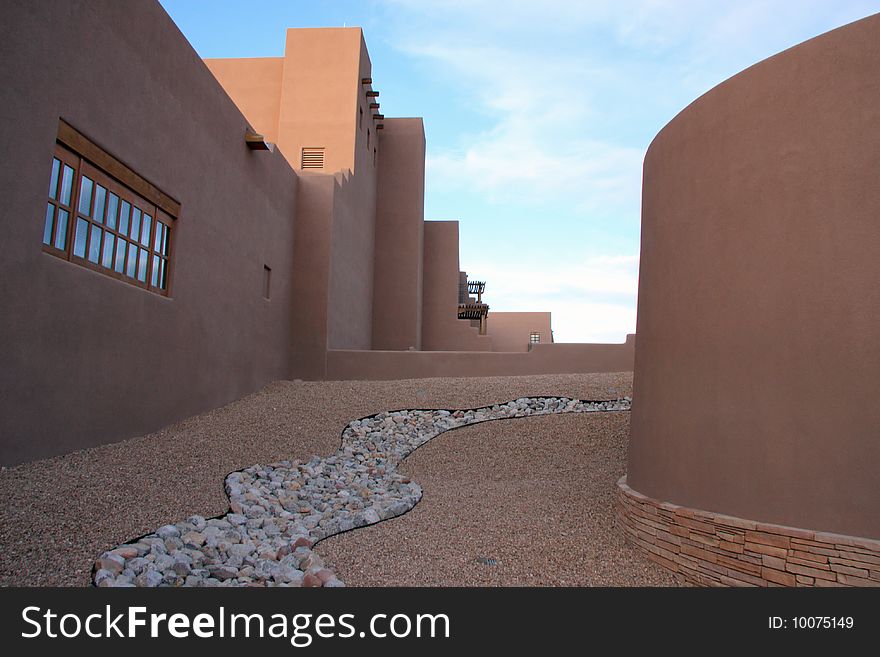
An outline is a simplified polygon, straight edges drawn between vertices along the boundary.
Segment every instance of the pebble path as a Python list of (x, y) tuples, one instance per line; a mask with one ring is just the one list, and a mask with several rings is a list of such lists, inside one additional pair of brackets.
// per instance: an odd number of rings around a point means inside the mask
[(559, 413), (630, 411), (631, 397), (606, 401), (585, 401), (561, 397), (524, 397), (507, 403), (466, 410), (406, 410), (385, 412), (350, 422), (343, 431), (341, 447), (332, 456), (255, 465), (228, 475), (224, 481), (231, 508), (224, 516), (208, 519), (195, 515), (101, 554), (93, 566), (92, 582), (99, 587), (214, 586), (278, 586), (341, 587), (343, 583), (312, 549), (317, 542), (330, 536), (399, 516), (413, 508), (423, 495), (420, 485), (397, 472), (397, 466), (417, 448), (446, 431), (486, 421)]

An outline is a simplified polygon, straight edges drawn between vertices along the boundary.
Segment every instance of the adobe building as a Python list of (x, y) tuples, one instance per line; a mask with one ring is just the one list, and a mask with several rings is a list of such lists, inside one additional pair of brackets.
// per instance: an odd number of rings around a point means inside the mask
[(284, 57), (241, 59), (208, 59), (205, 63), (255, 130), (278, 149), (301, 177), (299, 202), (304, 208), (296, 229), (294, 264), (294, 305), (310, 316), (294, 323), (294, 368), (302, 378), (328, 378), (324, 350), (450, 351), (527, 352), (531, 344), (551, 341), (550, 314), (494, 313), (488, 320), (488, 306), (482, 299), (486, 282), (470, 282), (476, 299), (463, 290), (468, 284), (466, 273), (459, 270), (459, 226), (457, 221), (424, 221), (425, 137), (421, 118), (389, 118), (380, 111), (379, 91), (374, 88), (370, 58), (360, 28), (287, 29)]
[(880, 585), (880, 490), (876, 481), (880, 453), (880, 185), (880, 14), (819, 36), (761, 62), (717, 86), (682, 111), (656, 136), (645, 157), (636, 354), (628, 474), (620, 483), (620, 521), (629, 539), (656, 561), (696, 583), (743, 585)]
[(141, 435), (246, 395), (277, 379), (394, 379), (434, 376), (476, 376), (632, 370), (633, 335), (623, 345), (553, 344), (548, 317), (531, 322), (461, 303), (458, 221), (424, 221), (425, 136), (421, 119), (384, 117), (361, 29), (289, 29), (283, 58), (202, 61), (156, 0), (71, 0), (63, 4), (9, 0), (0, 29), (0, 84), (4, 97), (0, 132), (8, 158), (0, 173), (4, 200), (4, 256), (0, 269), (0, 464), (12, 464)]

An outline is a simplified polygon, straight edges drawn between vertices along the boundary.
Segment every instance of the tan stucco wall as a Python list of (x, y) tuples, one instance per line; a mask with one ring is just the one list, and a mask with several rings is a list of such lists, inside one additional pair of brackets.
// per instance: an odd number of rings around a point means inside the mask
[(492, 339), (492, 346), (494, 351), (514, 352), (521, 351), (528, 351), (530, 346), (530, 336), (532, 332), (539, 332), (541, 343), (552, 343), (551, 312), (496, 312), (490, 311), (487, 316), (487, 333)]
[[(169, 423), (231, 401), (289, 373), (292, 314), (290, 257), (293, 249), (297, 177), (280, 154), (250, 151), (243, 142), (247, 122), (158, 3), (150, 1), (72, 0), (61, 4), (11, 0), (4, 5), (4, 19), (0, 25), (0, 86), (4, 91), (0, 136), (7, 158), (0, 169), (5, 253), (0, 264), (0, 462), (8, 465), (151, 432)], [(180, 216), (173, 226), (170, 299), (156, 295), (43, 252), (41, 242), (48, 182), (60, 117), (182, 204)], [(271, 300), (262, 298), (263, 265), (272, 267)]]
[(491, 337), (479, 335), (478, 329), (471, 326), (469, 320), (457, 320), (459, 280), (459, 221), (429, 221), (424, 223), (423, 280), (423, 301), (422, 348), (427, 351), (492, 351)]
[(425, 165), (425, 142), (424, 127), (421, 118), (385, 119), (380, 136), (382, 155), (379, 161), (377, 203), (374, 252), (375, 256), (373, 314), (373, 348), (393, 350), (420, 349), (422, 342), (422, 315)]
[(880, 457), (880, 256), (880, 19), (878, 15), (825, 34), (764, 61), (721, 84), (686, 108), (657, 135), (645, 158), (637, 337), (628, 483), (634, 490), (659, 500), (765, 522), (870, 537), (880, 537), (880, 500), (876, 470)]
[[(281, 101), (281, 87), (284, 63), (284, 57), (268, 58), (218, 59), (205, 59), (205, 63), (217, 79), (221, 81), (225, 90), (244, 116), (251, 122), (251, 126), (271, 143), (278, 143), (279, 112)], [(291, 161), (291, 167), (296, 165)]]
[[(360, 28), (288, 29), (283, 59), (216, 59), (205, 62), (251, 122), (255, 130), (270, 138), (304, 178), (326, 178), (306, 184), (297, 228), (299, 243), (292, 266), (297, 293), (294, 299), (297, 330), (292, 338), (295, 353), (293, 375), (305, 378), (323, 377), (323, 349), (328, 348), (370, 349), (372, 342), (373, 257), (378, 147), (366, 93), (372, 86), (361, 81), (371, 76), (371, 64)], [(302, 147), (325, 147), (325, 161), (323, 170), (300, 170)], [(364, 120), (358, 123), (358, 107), (364, 109)]]
[(300, 165), (302, 147), (325, 147), (325, 171), (332, 172), (355, 168), (355, 150), (358, 92), (361, 86), (360, 81), (362, 35), (360, 28), (310, 28), (306, 29), (288, 29), (287, 34), (279, 116), (279, 147), (297, 169)]
[(511, 353), (475, 351), (342, 351), (332, 350), (327, 353), (327, 378), (333, 380), (351, 380), (364, 379), (387, 380), (435, 377), (498, 376), (591, 372), (616, 372), (633, 371), (634, 336), (630, 335), (624, 344), (536, 344), (531, 351)]

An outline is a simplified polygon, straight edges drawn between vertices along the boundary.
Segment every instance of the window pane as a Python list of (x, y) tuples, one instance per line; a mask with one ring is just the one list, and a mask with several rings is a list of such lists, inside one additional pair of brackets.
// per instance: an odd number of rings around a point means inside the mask
[(102, 230), (98, 226), (92, 225), (89, 246), (89, 252), (88, 259), (94, 263), (98, 263), (100, 254), (102, 238)]
[(167, 261), (161, 260), (160, 264), (160, 268), (159, 281), (158, 285), (160, 289), (167, 289)]
[(130, 209), (131, 207), (129, 203), (123, 200), (120, 205), (119, 228), (119, 232), (124, 235), (128, 233)]
[(149, 246), (150, 235), (151, 231), (151, 216), (145, 213), (144, 213), (141, 233), (141, 237), (140, 241), (142, 245)]
[(136, 241), (139, 239), (140, 222), (141, 216), (141, 211), (136, 207), (132, 207), (132, 211), (131, 228), (130, 237)]
[(114, 266), (114, 270), (119, 273), (124, 272), (126, 248), (126, 242), (121, 238), (116, 241), (116, 254)]
[(56, 199), (57, 189), (60, 170), (60, 162), (56, 157), (53, 159), (49, 190), (49, 198)]
[(85, 176), (83, 176), (81, 180), (81, 187), (79, 199), (79, 205), (78, 209), (79, 213), (89, 217), (90, 211), (91, 200), (93, 185), (92, 180)]
[(169, 252), (170, 231), (170, 227), (166, 225), (163, 230), (162, 255), (167, 256)]
[(112, 268), (113, 263), (114, 245), (114, 238), (113, 234), (105, 231), (102, 258), (102, 265), (106, 268)]
[(106, 189), (99, 184), (95, 184), (95, 200), (93, 212), (93, 217), (96, 222), (103, 223), (104, 217), (104, 209), (106, 193)]
[(89, 225), (87, 221), (81, 218), (77, 218), (76, 227), (73, 249), (73, 254), (84, 259), (86, 251), (86, 244)]
[(114, 229), (116, 228), (116, 220), (118, 208), (119, 197), (114, 194), (111, 191), (108, 196), (107, 205), (106, 223), (109, 228)]
[(161, 252), (161, 246), (163, 234), (164, 224), (158, 221), (157, 221), (156, 225), (156, 229), (153, 250), (157, 252)]
[(137, 261), (137, 247), (132, 244), (128, 244), (128, 255), (126, 269), (126, 275), (132, 278), (136, 277), (135, 276)]
[(51, 243), (53, 222), (54, 205), (48, 202), (44, 228), (43, 243), (47, 245)]
[(61, 187), (61, 202), (65, 205), (69, 206), (71, 202), (71, 195), (74, 175), (74, 171), (70, 166), (64, 165), (62, 182)]
[(154, 255), (152, 258), (151, 285), (151, 286), (156, 287), (158, 284), (160, 258)]
[(54, 241), (54, 246), (59, 249), (64, 250), (66, 247), (66, 242), (68, 218), (68, 212), (64, 210), (59, 209), (57, 215), (55, 240)]
[(145, 249), (140, 249), (138, 259), (138, 268), (137, 277), (139, 281), (145, 282), (147, 274), (148, 253)]

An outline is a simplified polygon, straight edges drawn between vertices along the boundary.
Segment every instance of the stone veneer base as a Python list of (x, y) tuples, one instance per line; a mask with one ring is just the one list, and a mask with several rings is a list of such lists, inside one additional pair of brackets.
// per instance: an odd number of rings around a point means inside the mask
[(704, 586), (880, 586), (880, 541), (764, 523), (685, 507), (652, 499), (630, 488), (624, 475), (618, 482), (617, 520), (626, 540), (653, 561), (674, 572), (679, 580)]

